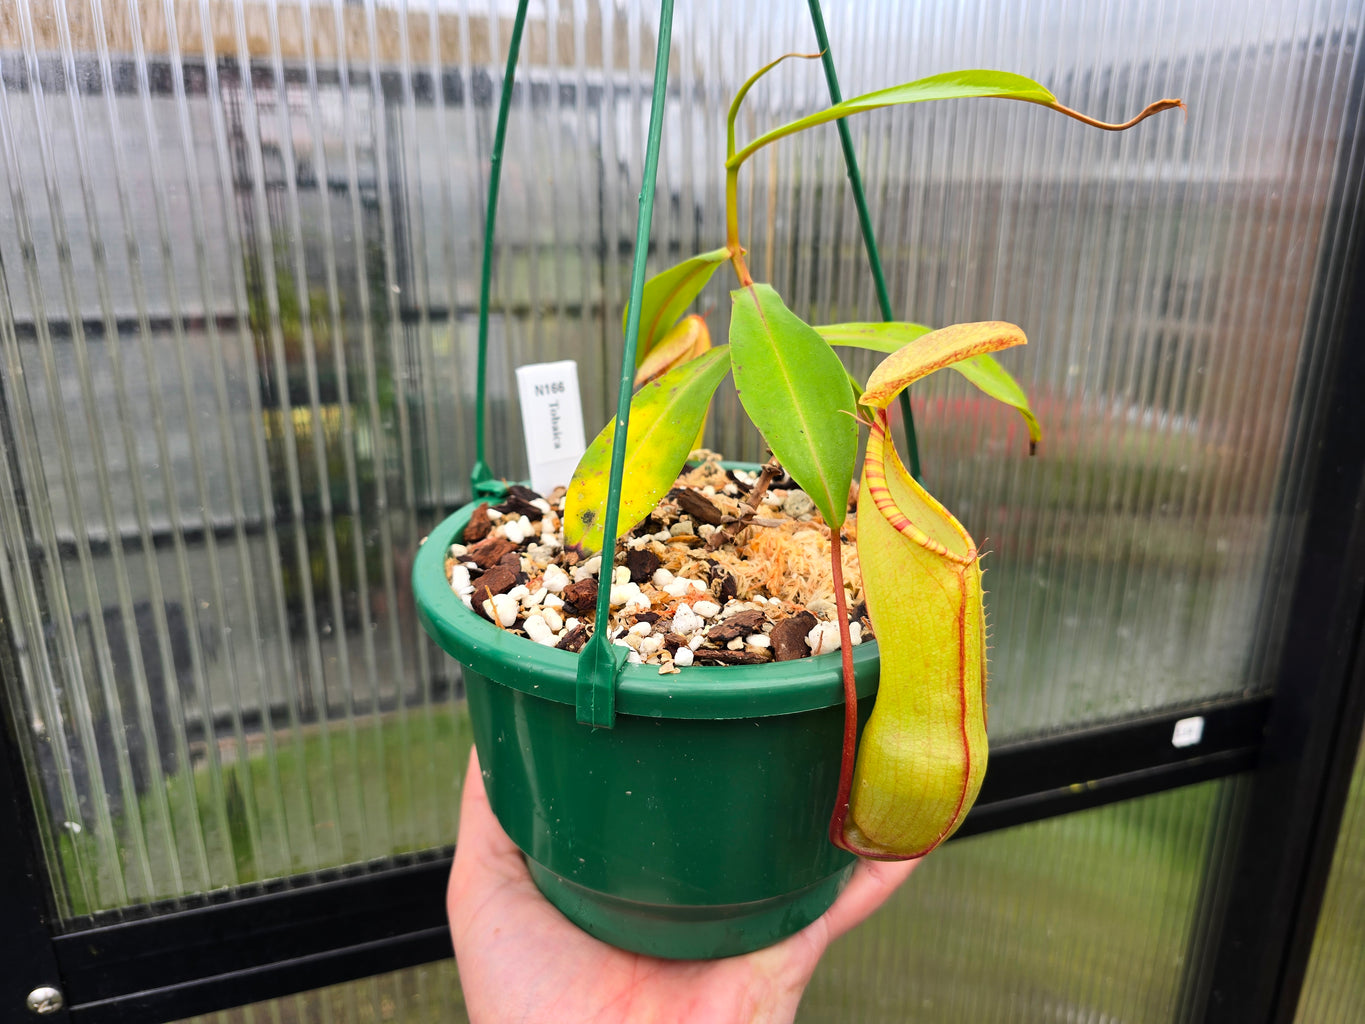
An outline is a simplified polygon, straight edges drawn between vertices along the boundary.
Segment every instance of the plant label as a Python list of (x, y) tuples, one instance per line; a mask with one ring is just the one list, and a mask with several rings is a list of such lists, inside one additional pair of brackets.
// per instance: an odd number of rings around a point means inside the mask
[(586, 448), (576, 361), (566, 360), (518, 367), (516, 373), (528, 462), (531, 489), (546, 495), (557, 486), (568, 485), (576, 465)]

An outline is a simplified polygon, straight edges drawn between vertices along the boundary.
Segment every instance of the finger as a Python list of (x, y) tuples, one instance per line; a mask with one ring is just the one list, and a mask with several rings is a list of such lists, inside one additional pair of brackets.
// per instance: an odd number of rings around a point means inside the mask
[(858, 925), (884, 904), (924, 858), (909, 861), (887, 862), (860, 860), (849, 883), (825, 914), (830, 940), (839, 937)]

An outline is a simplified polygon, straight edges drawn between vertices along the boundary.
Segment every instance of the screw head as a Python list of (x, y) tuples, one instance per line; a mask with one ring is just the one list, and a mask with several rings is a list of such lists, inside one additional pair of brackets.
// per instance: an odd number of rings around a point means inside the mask
[(62, 1010), (64, 1006), (63, 996), (59, 990), (51, 986), (39, 986), (29, 993), (26, 1000), (27, 1008), (36, 1015), (48, 1015), (56, 1013)]

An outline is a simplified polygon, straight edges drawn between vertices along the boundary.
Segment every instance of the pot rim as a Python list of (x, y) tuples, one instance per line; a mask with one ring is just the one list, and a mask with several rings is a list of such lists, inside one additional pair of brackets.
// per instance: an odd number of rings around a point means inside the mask
[[(619, 676), (616, 698), (617, 714), (641, 717), (688, 719), (733, 719), (797, 713), (844, 704), (841, 655), (837, 652), (791, 661), (748, 666), (688, 666), (676, 674), (660, 675), (654, 665), (626, 665)], [(420, 542), (411, 577), (420, 622), (440, 647), (471, 670), (524, 693), (568, 705), (575, 706), (578, 655), (542, 645), (499, 628), (467, 608), (450, 586), (444, 571), (445, 555), (482, 500), (473, 501), (448, 516)], [(877, 692), (880, 663), (875, 639), (856, 646), (853, 653), (857, 694), (860, 700)]]

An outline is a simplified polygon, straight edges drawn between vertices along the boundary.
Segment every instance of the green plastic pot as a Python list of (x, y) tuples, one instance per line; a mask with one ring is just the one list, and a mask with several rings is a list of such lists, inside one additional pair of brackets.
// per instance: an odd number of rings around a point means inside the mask
[[(855, 858), (829, 843), (827, 833), (839, 776), (844, 696), (839, 654), (757, 666), (691, 667), (663, 677), (651, 666), (626, 666), (618, 681), (615, 727), (598, 730), (575, 721), (576, 656), (504, 632), (466, 608), (445, 577), (443, 560), (477, 506), (470, 504), (447, 518), (427, 537), (414, 563), (413, 583), (420, 620), (435, 642), (462, 663), (473, 732), (490, 804), (504, 829), (525, 855), (534, 881), (549, 900), (583, 930), (620, 948), (669, 959), (702, 959), (736, 955), (772, 944), (806, 926), (828, 908), (851, 874)], [(870, 714), (878, 673), (876, 644), (868, 642), (854, 649), (860, 720)]]

